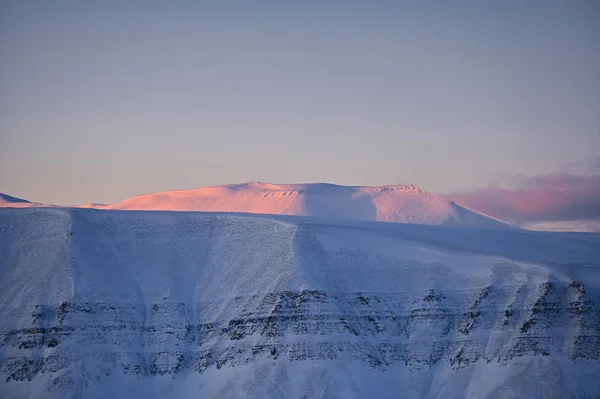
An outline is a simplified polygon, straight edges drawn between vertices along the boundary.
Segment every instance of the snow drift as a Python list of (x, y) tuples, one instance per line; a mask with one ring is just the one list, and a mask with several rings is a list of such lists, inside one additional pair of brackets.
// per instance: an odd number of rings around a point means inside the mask
[(600, 235), (483, 230), (447, 227), (326, 220), (302, 217), (172, 212), (101, 211), (90, 209), (0, 209), (0, 396), (9, 398), (78, 397), (94, 398), (117, 397), (172, 398), (186, 397), (225, 398), (251, 397), (262, 398), (597, 398), (600, 394)]

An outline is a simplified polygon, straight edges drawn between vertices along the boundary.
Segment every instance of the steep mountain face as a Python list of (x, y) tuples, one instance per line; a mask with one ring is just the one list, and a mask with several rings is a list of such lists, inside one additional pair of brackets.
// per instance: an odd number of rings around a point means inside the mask
[(40, 208), (0, 210), (0, 390), (2, 397), (129, 397), (135, 393), (140, 397), (373, 398), (597, 398), (600, 394), (600, 235), (542, 233), (323, 220), (301, 217), (161, 212), (133, 212)]
[(261, 183), (244, 184), (212, 187), (198, 189), (167, 192), (145, 195), (127, 199), (120, 203), (103, 207), (105, 209), (138, 210), (167, 210), (190, 211), (233, 212), (311, 216), (342, 219), (350, 219), (435, 225), (456, 225), (492, 228), (508, 228), (508, 225), (498, 220), (463, 207), (451, 201), (424, 191), (415, 186), (409, 185), (400, 186), (356, 187), (327, 184), (303, 184), (281, 185)]

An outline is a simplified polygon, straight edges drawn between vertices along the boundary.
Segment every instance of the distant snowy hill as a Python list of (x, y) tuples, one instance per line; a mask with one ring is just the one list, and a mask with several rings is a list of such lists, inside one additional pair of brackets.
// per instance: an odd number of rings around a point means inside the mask
[(24, 207), (41, 206), (41, 204), (35, 203), (19, 198), (14, 197), (6, 194), (0, 193), (0, 207)]
[(600, 235), (507, 231), (266, 215), (133, 211), (123, 212), (88, 209), (34, 208), (0, 210), (0, 398), (13, 398), (367, 398), (600, 398)]
[(261, 183), (242, 184), (148, 194), (127, 199), (120, 203), (106, 206), (87, 206), (106, 209), (137, 210), (157, 210), (235, 212), (310, 216), (343, 219), (353, 219), (414, 224), (472, 226), (486, 228), (509, 228), (506, 223), (463, 207), (447, 199), (431, 194), (411, 185), (365, 187), (357, 186), (341, 186), (329, 184), (302, 184), (280, 185)]

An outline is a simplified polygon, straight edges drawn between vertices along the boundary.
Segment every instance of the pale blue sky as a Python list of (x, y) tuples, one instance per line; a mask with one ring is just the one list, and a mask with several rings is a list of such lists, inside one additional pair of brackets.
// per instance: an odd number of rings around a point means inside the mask
[(165, 190), (250, 181), (285, 183), (318, 181), (352, 185), (415, 184), (431, 192), (451, 192), (503, 182), (515, 175), (537, 175), (561, 170), (565, 165), (600, 156), (600, 1), (547, 1), (329, 2), (311, 1), (279, 2), (169, 2), (159, 6), (156, 2), (4, 1), (0, 3), (0, 191), (34, 201), (65, 204), (115, 202), (132, 195)]

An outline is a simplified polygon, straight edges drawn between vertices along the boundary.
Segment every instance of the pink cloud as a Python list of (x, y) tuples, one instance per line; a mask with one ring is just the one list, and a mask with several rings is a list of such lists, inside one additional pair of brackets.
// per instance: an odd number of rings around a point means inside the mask
[(600, 219), (600, 174), (586, 175), (579, 175), (568, 173), (554, 173), (524, 178), (520, 178), (517, 186), (512, 188), (485, 187), (466, 192), (453, 194), (449, 196), (458, 203), (504, 220), (514, 223), (521, 224), (530, 222), (545, 221), (586, 220)]

